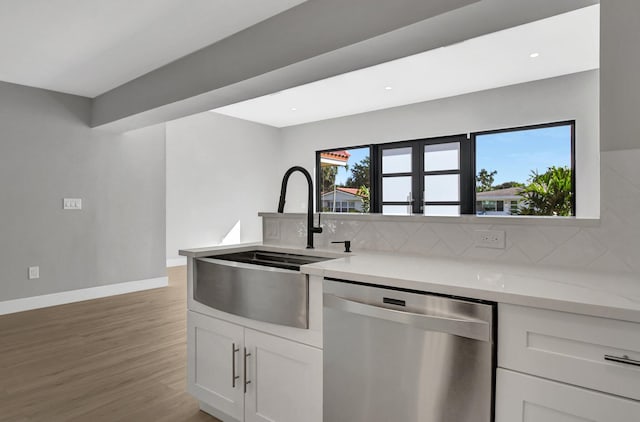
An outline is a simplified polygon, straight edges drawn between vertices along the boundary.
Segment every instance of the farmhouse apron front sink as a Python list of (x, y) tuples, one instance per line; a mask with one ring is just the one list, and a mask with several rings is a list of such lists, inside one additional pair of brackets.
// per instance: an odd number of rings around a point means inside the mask
[(332, 258), (253, 250), (195, 259), (194, 290), (194, 300), (215, 309), (255, 320), (299, 328), (308, 329), (308, 313), (309, 305), (307, 276), (298, 271), (301, 265), (327, 260)]

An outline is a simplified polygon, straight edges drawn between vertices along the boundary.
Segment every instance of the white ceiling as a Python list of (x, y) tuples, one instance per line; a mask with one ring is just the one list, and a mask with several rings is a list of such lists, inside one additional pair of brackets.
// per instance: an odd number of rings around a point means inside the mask
[[(277, 127), (283, 127), (452, 96), (599, 68), (599, 4), (434, 50), (330, 78), (212, 110), (219, 113)], [(533, 53), (539, 53), (538, 58), (529, 57)]]
[(155, 69), (306, 1), (301, 0), (38, 0), (0, 0), (0, 80), (25, 85), (90, 97), (94, 97)]

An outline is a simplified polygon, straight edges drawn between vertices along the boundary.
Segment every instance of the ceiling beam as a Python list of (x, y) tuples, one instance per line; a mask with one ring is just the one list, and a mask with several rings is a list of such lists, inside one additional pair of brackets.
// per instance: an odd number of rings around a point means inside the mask
[(203, 49), (131, 81), (93, 99), (92, 126), (119, 131), (130, 130), (178, 118), (300, 85), (468, 39), (593, 4), (598, 0), (547, 0), (532, 2), (527, 0), (397, 0), (310, 0), (300, 5)]

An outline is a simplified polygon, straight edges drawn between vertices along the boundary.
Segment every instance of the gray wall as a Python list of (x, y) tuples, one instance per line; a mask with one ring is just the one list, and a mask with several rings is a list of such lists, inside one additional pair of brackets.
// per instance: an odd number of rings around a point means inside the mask
[(224, 243), (260, 241), (262, 237), (261, 221), (257, 212), (277, 206), (277, 192), (282, 174), (272, 170), (280, 167), (281, 145), (279, 129), (210, 112), (206, 112), (167, 123), (167, 260), (170, 265), (177, 263), (179, 249), (215, 245), (221, 243), (230, 230), (240, 223), (240, 235)]
[[(165, 276), (165, 142), (164, 124), (120, 135), (109, 134), (89, 129), (91, 101), (85, 98), (0, 82), (0, 301), (108, 284)], [(63, 197), (83, 198), (83, 211), (62, 211)], [(40, 279), (27, 281), (27, 267), (40, 265)]]
[[(598, 104), (598, 70), (565, 76), (404, 106), (285, 128), (282, 130), (285, 150), (282, 172), (291, 165), (302, 165), (311, 171), (315, 166), (315, 151), (321, 149), (424, 138), (576, 119), (576, 137), (577, 213), (580, 218), (599, 218), (599, 186), (600, 180)], [(290, 188), (286, 212), (301, 212), (305, 209), (306, 193), (300, 180), (291, 181), (298, 186)], [(265, 211), (275, 211), (273, 206)]]
[(640, 148), (640, 83), (638, 79), (640, 74), (640, 50), (638, 46), (640, 42), (640, 0), (601, 0), (601, 93), (602, 150), (607, 151)]

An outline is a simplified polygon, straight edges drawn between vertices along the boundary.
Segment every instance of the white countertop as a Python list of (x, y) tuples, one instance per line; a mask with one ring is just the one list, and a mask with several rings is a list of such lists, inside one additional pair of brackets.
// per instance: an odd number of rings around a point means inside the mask
[(640, 323), (640, 277), (636, 275), (589, 271), (581, 271), (520, 265), (509, 265), (482, 261), (446, 259), (373, 252), (336, 253), (336, 251), (295, 249), (256, 244), (184, 250), (179, 254), (190, 257), (209, 256), (217, 253), (255, 249), (280, 251), (291, 253), (332, 257), (336, 259), (301, 266), (302, 273), (360, 282), (485, 300), (632, 321)]

